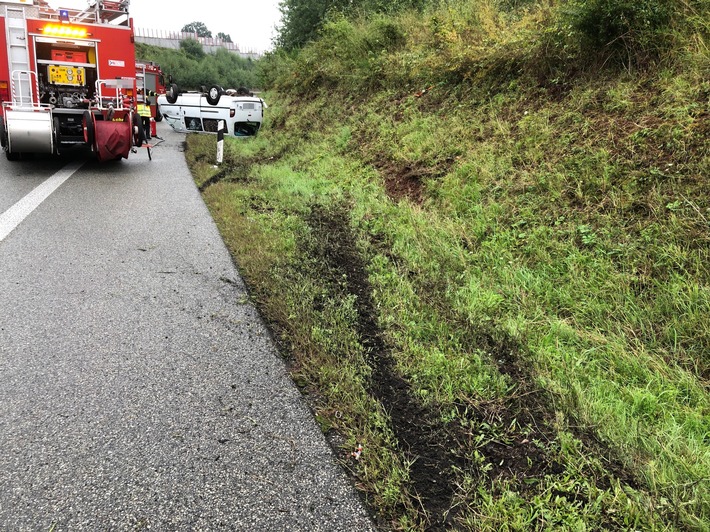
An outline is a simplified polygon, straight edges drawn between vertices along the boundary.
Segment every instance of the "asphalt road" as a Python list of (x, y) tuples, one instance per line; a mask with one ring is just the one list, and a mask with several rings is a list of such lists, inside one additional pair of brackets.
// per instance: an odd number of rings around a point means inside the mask
[[(265, 328), (247, 297), (244, 285), (191, 178), (181, 150), (184, 137), (160, 123), (158, 132), (166, 141), (154, 149), (152, 162), (144, 149), (120, 162), (102, 164), (87, 160), (3, 238), (0, 232), (0, 531), (123, 530), (373, 530), (372, 523), (288, 374)], [(51, 176), (71, 164), (78, 166), (85, 157), (41, 158), (11, 163), (0, 156), (0, 216)]]

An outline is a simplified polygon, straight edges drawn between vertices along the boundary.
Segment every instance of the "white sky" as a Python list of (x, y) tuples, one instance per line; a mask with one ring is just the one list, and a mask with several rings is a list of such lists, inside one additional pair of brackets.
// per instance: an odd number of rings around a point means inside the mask
[[(273, 48), (271, 42), (276, 33), (275, 29), (280, 23), (279, 0), (197, 0), (190, 3), (178, 0), (132, 0), (129, 9), (129, 14), (134, 20), (134, 27), (142, 29), (152, 29), (170, 31), (179, 31), (187, 24), (194, 22), (203, 22), (214, 37), (220, 32), (230, 35), (233, 42), (243, 50), (264, 52)], [(63, 8), (84, 9), (88, 4), (88, 0), (47, 0), (53, 8)]]

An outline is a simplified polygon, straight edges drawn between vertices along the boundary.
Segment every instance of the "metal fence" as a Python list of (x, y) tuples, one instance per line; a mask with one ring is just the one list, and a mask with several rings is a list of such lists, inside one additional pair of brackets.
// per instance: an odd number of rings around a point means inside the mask
[(201, 44), (206, 53), (210, 53), (222, 48), (246, 58), (256, 59), (263, 55), (263, 51), (241, 47), (235, 43), (225, 41), (221, 39), (200, 37), (195, 33), (169, 31), (165, 30), (138, 28), (135, 28), (135, 37), (137, 42), (168, 48), (179, 49), (181, 41), (189, 39), (195, 40)]

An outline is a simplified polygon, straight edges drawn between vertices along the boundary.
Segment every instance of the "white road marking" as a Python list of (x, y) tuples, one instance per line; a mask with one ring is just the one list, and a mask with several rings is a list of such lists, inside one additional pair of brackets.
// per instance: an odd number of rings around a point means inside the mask
[(7, 236), (34, 210), (85, 163), (82, 161), (78, 161), (70, 163), (38, 186), (6, 211), (0, 215), (0, 242)]

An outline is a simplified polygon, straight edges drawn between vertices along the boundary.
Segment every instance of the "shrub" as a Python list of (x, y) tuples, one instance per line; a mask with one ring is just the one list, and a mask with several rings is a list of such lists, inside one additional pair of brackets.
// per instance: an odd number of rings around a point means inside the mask
[(707, 11), (706, 1), (684, 2), (676, 0), (573, 0), (568, 11), (569, 21), (580, 39), (583, 51), (587, 53), (596, 53), (603, 52), (603, 60), (611, 58), (622, 61), (628, 66), (644, 64), (661, 56), (672, 44), (675, 31), (687, 31), (689, 20), (700, 11)]
[(180, 49), (189, 57), (196, 60), (202, 60), (205, 56), (205, 52), (204, 52), (201, 44), (197, 41), (193, 39), (187, 39), (180, 42)]

